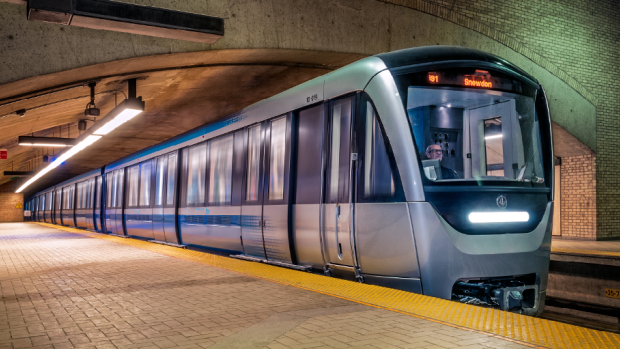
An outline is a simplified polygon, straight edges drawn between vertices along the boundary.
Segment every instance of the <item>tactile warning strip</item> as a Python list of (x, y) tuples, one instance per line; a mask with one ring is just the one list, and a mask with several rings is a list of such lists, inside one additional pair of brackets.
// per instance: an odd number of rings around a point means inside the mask
[(554, 348), (620, 348), (620, 335), (508, 312), (468, 305), (446, 300), (382, 287), (348, 281), (260, 263), (246, 261), (132, 239), (128, 239), (43, 223), (37, 223), (48, 227), (114, 242), (146, 250), (181, 259), (200, 263), (272, 281), (334, 296), (375, 307), (382, 308), (454, 326), (486, 333), (537, 347)]
[(604, 251), (599, 250), (579, 249), (559, 248), (555, 248), (551, 247), (551, 252), (564, 253), (576, 254), (589, 255), (603, 256), (616, 257), (620, 257), (620, 252)]

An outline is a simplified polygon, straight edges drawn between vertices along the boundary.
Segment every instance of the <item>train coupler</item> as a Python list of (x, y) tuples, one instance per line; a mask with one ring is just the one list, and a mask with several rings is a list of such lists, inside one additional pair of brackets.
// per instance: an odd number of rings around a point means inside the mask
[(463, 303), (490, 307), (522, 314), (531, 315), (536, 315), (539, 307), (539, 286), (535, 284), (527, 285), (520, 281), (515, 279), (489, 279), (485, 280), (473, 280), (459, 281), (453, 286), (452, 299)]

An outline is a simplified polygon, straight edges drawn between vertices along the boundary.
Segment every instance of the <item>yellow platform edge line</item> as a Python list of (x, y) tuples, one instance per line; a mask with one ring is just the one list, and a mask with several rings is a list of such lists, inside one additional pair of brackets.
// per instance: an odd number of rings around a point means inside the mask
[(577, 254), (590, 255), (607, 256), (620, 257), (620, 252), (607, 251), (595, 250), (582, 249), (566, 248), (555, 248), (551, 247), (551, 252)]
[(378, 286), (358, 283), (266, 264), (241, 260), (134, 239), (125, 238), (45, 223), (35, 222), (37, 224), (51, 228), (109, 241), (188, 261), (195, 262), (230, 271), (347, 300), (377, 308), (384, 309), (462, 329), (481, 333), (531, 347), (544, 348), (620, 348), (620, 335), (523, 315), (488, 308), (484, 308)]

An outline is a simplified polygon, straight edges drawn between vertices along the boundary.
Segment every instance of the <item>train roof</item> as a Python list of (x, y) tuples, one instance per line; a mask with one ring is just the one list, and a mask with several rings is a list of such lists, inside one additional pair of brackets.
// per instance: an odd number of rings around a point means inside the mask
[(410, 48), (379, 54), (375, 56), (381, 59), (389, 69), (393, 69), (402, 67), (435, 62), (456, 61), (479, 61), (503, 66), (529, 79), (538, 84), (538, 80), (515, 65), (504, 59), (492, 54), (478, 50), (464, 47), (456, 46), (437, 45), (435, 46), (430, 46)]

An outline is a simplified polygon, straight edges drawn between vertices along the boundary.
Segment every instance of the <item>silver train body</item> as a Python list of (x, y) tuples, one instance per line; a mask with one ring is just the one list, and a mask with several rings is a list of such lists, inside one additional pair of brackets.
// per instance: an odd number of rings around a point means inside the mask
[[(553, 204), (553, 157), (550, 121), (544, 90), (534, 78), (500, 58), (471, 49), (439, 46), (404, 50), (366, 58), (260, 102), (222, 120), (194, 130), (36, 194), (26, 204), (33, 211), (32, 220), (200, 248), (280, 265), (323, 272), (329, 275), (457, 301), (487, 305), (534, 315), (543, 311), (549, 263)], [(442, 157), (436, 161), (425, 158), (428, 144), (438, 146)], [(477, 213), (483, 221), (472, 220)]]

